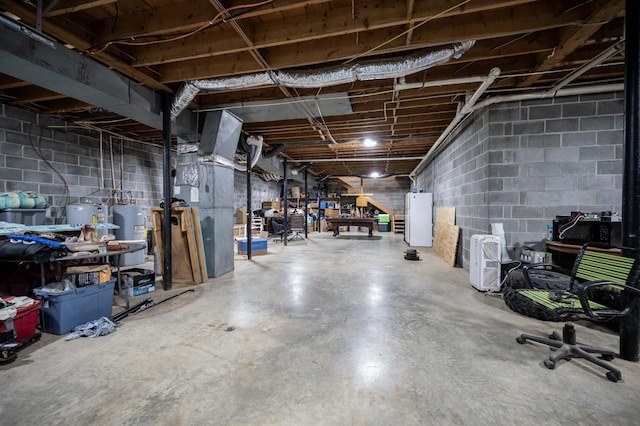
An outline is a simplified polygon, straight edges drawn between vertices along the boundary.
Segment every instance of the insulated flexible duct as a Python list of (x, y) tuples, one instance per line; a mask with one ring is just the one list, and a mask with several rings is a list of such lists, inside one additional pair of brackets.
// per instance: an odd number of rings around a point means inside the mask
[(171, 116), (174, 120), (187, 106), (201, 90), (224, 90), (259, 87), (269, 85), (276, 85), (295, 88), (320, 88), (354, 82), (358, 80), (362, 81), (383, 79), (398, 78), (413, 74), (460, 57), (474, 45), (475, 41), (467, 41), (454, 45), (450, 48), (433, 52), (412, 55), (393, 60), (381, 61), (371, 61), (349, 65), (344, 65), (309, 71), (286, 71), (264, 72), (232, 77), (204, 80), (187, 81), (174, 98), (171, 110)]

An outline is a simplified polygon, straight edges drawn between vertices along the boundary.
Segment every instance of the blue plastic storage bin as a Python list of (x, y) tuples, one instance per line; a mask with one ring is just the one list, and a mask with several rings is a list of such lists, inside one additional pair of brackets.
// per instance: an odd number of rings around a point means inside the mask
[(72, 330), (76, 326), (103, 317), (112, 317), (112, 311), (114, 288), (116, 279), (106, 282), (61, 292), (52, 292), (42, 288), (35, 288), (34, 292), (37, 298), (41, 303), (42, 325), (42, 331), (54, 334), (64, 334)]
[[(267, 251), (267, 240), (263, 238), (252, 238), (251, 244), (252, 252), (263, 251)], [(246, 237), (245, 239), (238, 239), (238, 254), (246, 254), (248, 250), (248, 245)]]

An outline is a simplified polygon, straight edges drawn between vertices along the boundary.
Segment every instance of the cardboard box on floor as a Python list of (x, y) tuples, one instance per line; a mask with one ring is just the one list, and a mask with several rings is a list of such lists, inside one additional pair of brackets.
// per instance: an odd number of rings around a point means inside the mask
[(248, 208), (244, 207), (243, 208), (239, 208), (236, 213), (236, 223), (239, 224), (246, 224), (247, 222), (247, 209)]

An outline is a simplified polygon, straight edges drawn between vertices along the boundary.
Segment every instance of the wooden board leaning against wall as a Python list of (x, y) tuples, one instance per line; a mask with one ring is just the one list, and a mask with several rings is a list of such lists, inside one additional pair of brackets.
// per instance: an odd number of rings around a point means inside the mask
[(451, 266), (455, 266), (458, 243), (460, 230), (459, 226), (455, 225), (455, 207), (440, 207), (435, 209), (435, 233), (433, 245), (433, 251), (447, 262)]

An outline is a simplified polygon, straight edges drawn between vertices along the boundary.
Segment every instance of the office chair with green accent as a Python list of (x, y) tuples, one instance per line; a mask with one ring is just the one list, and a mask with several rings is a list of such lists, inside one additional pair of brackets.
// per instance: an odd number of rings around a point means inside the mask
[[(575, 260), (571, 274), (569, 287), (564, 290), (536, 288), (535, 279), (531, 283), (533, 288), (519, 289), (506, 289), (504, 295), (505, 302), (510, 309), (525, 315), (548, 321), (565, 321), (562, 337), (555, 331), (547, 338), (524, 334), (517, 337), (516, 341), (522, 345), (528, 341), (544, 344), (555, 350), (543, 363), (547, 368), (554, 369), (558, 361), (563, 359), (582, 358), (607, 370), (606, 377), (615, 383), (621, 379), (621, 372), (605, 361), (612, 361), (615, 357), (615, 351), (577, 343), (575, 329), (572, 321), (585, 318), (598, 321), (608, 321), (628, 314), (640, 295), (638, 287), (640, 272), (640, 264), (635, 253), (625, 249), (622, 256), (596, 250), (610, 250), (612, 246), (590, 243), (581, 248)], [(530, 265), (534, 268), (546, 268), (544, 265)]]

